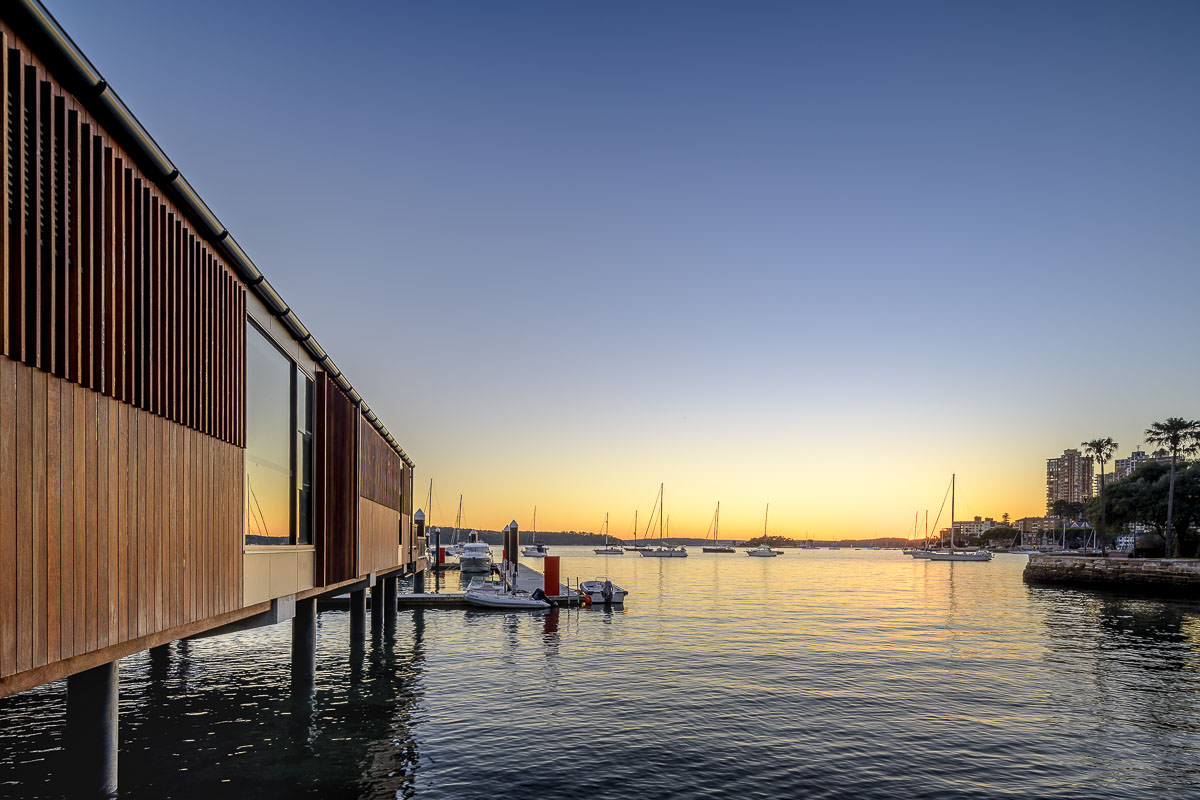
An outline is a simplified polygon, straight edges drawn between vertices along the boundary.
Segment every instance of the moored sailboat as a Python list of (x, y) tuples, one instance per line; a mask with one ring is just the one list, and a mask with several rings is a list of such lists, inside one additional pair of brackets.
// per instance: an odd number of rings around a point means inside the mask
[(713, 519), (710, 523), (710, 527), (712, 531), (713, 545), (702, 545), (702, 552), (717, 553), (733, 553), (737, 551), (730, 545), (720, 544), (719, 539), (719, 501), (718, 501)]
[(660, 544), (655, 548), (647, 549), (641, 551), (641, 555), (645, 557), (655, 557), (659, 558), (678, 557), (687, 557), (688, 553), (686, 547), (666, 544), (663, 529), (663, 484), (660, 484), (660, 492), (658, 500), (660, 539)]
[(524, 556), (541, 558), (548, 555), (549, 547), (536, 541), (536, 505), (533, 512), (533, 522), (531, 528), (531, 535), (532, 539), (531, 544), (523, 546), (521, 551)]
[(955, 551), (954, 530), (955, 490), (955, 482), (956, 476), (952, 474), (951, 489), (950, 540), (949, 552), (943, 551), (930, 552), (927, 558), (931, 561), (959, 561), (984, 562), (992, 560), (992, 553), (986, 550), (962, 551)]
[(746, 554), (751, 557), (774, 557), (782, 555), (782, 551), (773, 549), (767, 544), (765, 540), (767, 536), (767, 523), (769, 511), (769, 502), (764, 513), (764, 524), (763, 533), (764, 541), (754, 548), (746, 551)]
[(594, 549), (595, 554), (608, 555), (623, 555), (624, 549), (618, 546), (609, 544), (609, 514), (606, 512), (604, 527), (605, 535), (605, 543), (604, 547)]

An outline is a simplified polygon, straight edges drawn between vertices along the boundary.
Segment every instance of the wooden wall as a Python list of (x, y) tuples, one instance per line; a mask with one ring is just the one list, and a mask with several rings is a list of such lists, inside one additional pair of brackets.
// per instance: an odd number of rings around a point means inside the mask
[(357, 576), (357, 541), (358, 483), (356, 451), (358, 409), (324, 372), (317, 372), (314, 388), (314, 544), (316, 548), (317, 584), (331, 584)]
[[(412, 543), (411, 514), (411, 471), (398, 455), (365, 419), (359, 417), (360, 452), (358, 461), (360, 478), (359, 545), (358, 572), (362, 573), (382, 570), (396, 565), (398, 552), (403, 563), (409, 562)], [(408, 512), (406, 517), (404, 511), (407, 506)]]
[(358, 422), (359, 426), (359, 440), (361, 446), (358, 463), (361, 496), (394, 510), (401, 510), (403, 491), (403, 474), (405, 465), (398, 455), (365, 418), (360, 417)]
[(400, 513), (395, 510), (364, 497), (359, 497), (358, 555), (357, 570), (358, 574), (383, 571), (395, 567), (399, 560), (400, 545), (399, 534)]
[(241, 449), (0, 355), (0, 678), (93, 650), (242, 608), (241, 510), (243, 474)]
[(6, 212), (0, 220), (0, 354), (224, 441), (244, 445), (245, 288), (189, 223), (77, 101), (56, 82), (22, 42), (0, 24), (0, 125), (1, 191)]

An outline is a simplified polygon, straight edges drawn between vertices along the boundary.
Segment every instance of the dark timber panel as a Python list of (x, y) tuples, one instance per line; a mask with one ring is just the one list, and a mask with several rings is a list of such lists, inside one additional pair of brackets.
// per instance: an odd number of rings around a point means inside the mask
[(366, 420), (360, 417), (359, 422), (361, 449), (358, 462), (361, 479), (361, 496), (399, 512), (402, 507), (402, 483), (404, 464), (398, 455)]
[(324, 372), (318, 372), (315, 379), (314, 482), (314, 543), (316, 547), (317, 583), (329, 584), (355, 577), (358, 560), (357, 541), (359, 495), (355, 443), (357, 429), (358, 409)]
[(244, 286), (188, 222), (74, 98), (62, 88), (11, 31), (0, 24), (3, 61), (2, 159), (6, 215), (0, 221), (0, 354), (230, 443), (245, 445), (238, 412), (244, 407), (243, 355), (239, 331), (245, 324)]
[[(241, 513), (243, 474), (241, 449), (0, 355), (0, 679), (124, 641), (233, 611), (242, 606)], [(178, 499), (191, 496), (193, 503), (180, 506)]]

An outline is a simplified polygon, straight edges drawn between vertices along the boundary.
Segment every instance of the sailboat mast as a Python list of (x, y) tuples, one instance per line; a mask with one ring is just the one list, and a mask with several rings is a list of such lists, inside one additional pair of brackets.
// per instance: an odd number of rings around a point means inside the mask
[(432, 492), (433, 480), (431, 476), (426, 508), (426, 525), (427, 529), (431, 525), (432, 507)]
[(924, 518), (925, 526), (924, 543), (925, 549), (928, 549), (928, 529), (929, 531), (928, 522), (928, 509), (926, 509)]
[(716, 507), (716, 515), (714, 523), (714, 544), (717, 544), (719, 541), (719, 500)]
[(635, 547), (638, 546), (637, 533), (637, 524), (638, 512), (635, 508), (635, 517), (633, 529), (633, 543)]
[(660, 527), (660, 546), (663, 546), (663, 506), (664, 484), (660, 483), (660, 496), (659, 500), (660, 520), (659, 519)]
[(460, 493), (460, 500), (458, 506), (458, 510), (455, 525), (455, 532), (454, 541), (457, 543), (459, 535), (462, 513), (462, 503), (463, 497)]
[(955, 505), (955, 484), (956, 478), (955, 474), (952, 474), (951, 496), (950, 535), (950, 551), (954, 552), (954, 527)]

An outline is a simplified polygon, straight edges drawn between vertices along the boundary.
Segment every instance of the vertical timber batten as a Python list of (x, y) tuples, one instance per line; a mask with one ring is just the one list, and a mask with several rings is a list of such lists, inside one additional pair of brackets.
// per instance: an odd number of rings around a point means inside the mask
[[(0, 188), (6, 208), (0, 223), (0, 696), (131, 652), (131, 643), (161, 643), (162, 635), (224, 624), (251, 607), (244, 599), (244, 546), (247, 314), (272, 313), (272, 335), (282, 340), (298, 328), (278, 320), (267, 289), (250, 292), (245, 277), (256, 272), (171, 183), (146, 153), (89, 93), (72, 94), (53, 70), (63, 66), (59, 54), (36, 51), (21, 36), (10, 7), (0, 12)], [(315, 588), (401, 567), (404, 533), (411, 525), (411, 465), (378, 421), (371, 425), (344, 378), (330, 379), (316, 344), (301, 347), (285, 342), (314, 371), (312, 521)]]

